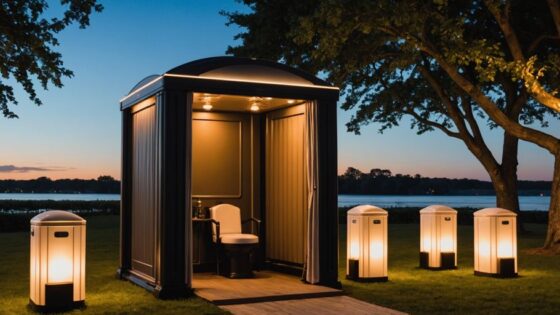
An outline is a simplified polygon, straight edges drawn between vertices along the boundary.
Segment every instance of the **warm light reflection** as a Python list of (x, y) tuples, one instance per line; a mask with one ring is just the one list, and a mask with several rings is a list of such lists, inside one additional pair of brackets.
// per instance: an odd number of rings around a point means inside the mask
[(359, 242), (355, 240), (354, 239), (351, 243), (350, 252), (350, 259), (358, 260), (359, 258)]
[(429, 252), (431, 249), (431, 238), (426, 236), (427, 237), (423, 237), (422, 242), (422, 251), (427, 252)]
[(55, 256), (50, 259), (48, 266), (48, 282), (52, 284), (53, 283), (61, 283), (72, 282), (73, 269), (71, 257), (59, 256)]
[(204, 110), (210, 111), (213, 107), (211, 104), (205, 104), (202, 106)]
[(489, 257), (491, 252), (490, 245), (488, 241), (486, 240), (480, 240), (478, 246), (479, 244), (478, 251), (478, 255), (484, 257)]
[(255, 103), (256, 104), (253, 104), (250, 108), (250, 110), (255, 112), (260, 110), (259, 106)]
[(371, 241), (370, 246), (370, 258), (375, 260), (380, 259), (382, 259), (384, 255), (384, 249), (382, 241), (378, 240), (376, 241)]
[(451, 236), (447, 235), (441, 238), (440, 244), (440, 248), (441, 252), (454, 252), (453, 240)]
[(507, 240), (500, 240), (498, 244), (497, 253), (497, 257), (500, 258), (513, 258), (513, 247), (511, 241)]

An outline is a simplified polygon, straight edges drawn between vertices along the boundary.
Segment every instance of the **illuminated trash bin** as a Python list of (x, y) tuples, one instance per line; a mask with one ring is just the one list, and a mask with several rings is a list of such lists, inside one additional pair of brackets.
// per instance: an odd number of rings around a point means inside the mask
[(83, 306), (85, 298), (85, 256), (86, 220), (70, 212), (55, 210), (43, 212), (31, 219), (30, 244), (30, 304), (40, 310), (65, 310)]
[(439, 270), (437, 269), (453, 269), (457, 267), (457, 211), (449, 207), (441, 205), (432, 205), (420, 210), (420, 268)]
[(388, 281), (387, 267), (388, 215), (387, 211), (377, 207), (369, 205), (362, 205), (353, 208), (347, 212), (347, 278), (352, 280), (361, 281)]
[(505, 209), (497, 208), (487, 208), (474, 212), (474, 269), (475, 275), (486, 275), (505, 278), (517, 276), (517, 246), (516, 213)]

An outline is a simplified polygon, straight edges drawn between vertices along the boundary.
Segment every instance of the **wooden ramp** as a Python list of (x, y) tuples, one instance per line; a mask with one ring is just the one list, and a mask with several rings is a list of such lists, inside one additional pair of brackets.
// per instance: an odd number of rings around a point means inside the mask
[(301, 281), (298, 277), (269, 271), (261, 271), (255, 273), (256, 277), (252, 279), (230, 279), (213, 274), (201, 273), (195, 273), (192, 284), (196, 295), (208, 301), (217, 305), (228, 305), (263, 302), (306, 299), (324, 297), (330, 297), (342, 295), (342, 291), (328, 287), (306, 284)]
[(347, 296), (338, 296), (334, 297), (329, 297), (308, 299), (284, 301), (268, 302), (234, 305), (220, 306), (235, 315), (260, 315), (264, 314), (281, 315), (340, 315), (344, 314), (361, 315), (406, 315), (404, 313), (358, 300)]

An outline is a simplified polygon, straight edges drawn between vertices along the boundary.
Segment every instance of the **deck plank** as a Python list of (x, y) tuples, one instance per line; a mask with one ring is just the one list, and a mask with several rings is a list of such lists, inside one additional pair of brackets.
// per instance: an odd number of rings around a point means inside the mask
[(269, 271), (261, 271), (256, 273), (256, 277), (252, 279), (228, 279), (214, 274), (200, 273), (195, 273), (192, 284), (195, 294), (204, 299), (218, 305), (225, 305), (285, 300), (310, 298), (336, 296), (341, 295), (343, 291), (327, 287), (307, 284), (300, 281), (298, 277)]
[(329, 297), (282, 301), (268, 302), (219, 306), (235, 315), (258, 315), (262, 314), (285, 315), (292, 315), (303, 314), (310, 315), (314, 314), (329, 315), (351, 314), (362, 315), (402, 315), (407, 314), (398, 311), (372, 304), (346, 296), (338, 296), (334, 297)]

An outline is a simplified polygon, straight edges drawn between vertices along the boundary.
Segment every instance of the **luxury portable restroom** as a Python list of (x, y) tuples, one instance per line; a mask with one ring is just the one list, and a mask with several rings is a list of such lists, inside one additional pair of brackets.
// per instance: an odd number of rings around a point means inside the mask
[[(120, 102), (122, 122), (121, 246), (119, 275), (151, 291), (160, 298), (170, 298), (188, 295), (192, 289), (193, 267), (201, 267), (206, 251), (200, 248), (209, 245), (200, 239), (201, 221), (193, 218), (193, 205), (211, 207), (221, 204), (230, 204), (239, 208), (243, 219), (255, 217), (260, 220), (258, 260), (263, 268), (302, 274), (307, 283), (339, 287), (338, 274), (337, 159), (336, 111), (339, 89), (305, 72), (275, 62), (237, 57), (214, 57), (186, 63), (163, 74), (148, 77), (138, 83)], [(244, 227), (244, 232), (256, 233), (256, 224)]]

